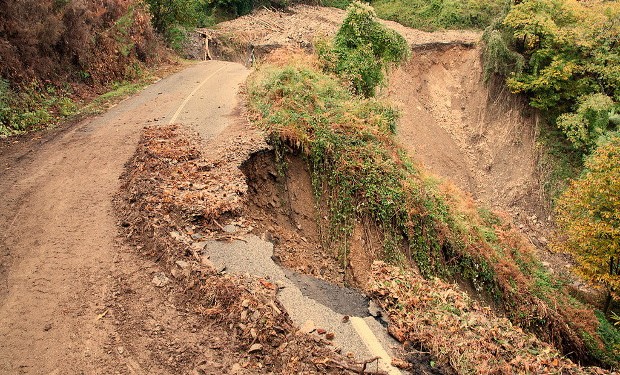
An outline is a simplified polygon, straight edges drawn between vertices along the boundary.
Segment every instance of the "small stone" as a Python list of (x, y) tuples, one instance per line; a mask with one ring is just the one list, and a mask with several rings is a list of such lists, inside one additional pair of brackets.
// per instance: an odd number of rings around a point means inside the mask
[(333, 340), (335, 336), (336, 335), (332, 332), (330, 332), (325, 335), (325, 336), (327, 340)]
[(156, 274), (155, 274), (152, 280), (152, 282), (155, 286), (159, 287), (163, 287), (169, 283), (170, 281), (171, 280), (162, 273), (158, 273)]
[(52, 329), (52, 324), (50, 323), (48, 323), (44, 326), (43, 330), (47, 332), (48, 331)]
[(238, 227), (234, 225), (230, 224), (225, 226), (224, 225), (223, 230), (227, 233), (236, 233), (238, 231)]
[(248, 352), (249, 353), (253, 353), (261, 351), (263, 348), (264, 347), (260, 344), (256, 343), (251, 346)]
[(190, 236), (192, 239), (193, 240), (197, 241), (202, 239), (205, 237), (201, 234), (199, 233), (195, 233)]
[(182, 241), (183, 240), (183, 236), (177, 231), (171, 231), (169, 234), (172, 238), (178, 241)]
[(255, 339), (257, 338), (257, 332), (255, 328), (251, 328), (250, 330), (250, 334), (254, 340)]
[(190, 245), (193, 250), (200, 251), (204, 250), (207, 244), (207, 241), (199, 241), (197, 242), (192, 242), (192, 244)]
[(412, 365), (408, 362), (404, 360), (399, 358), (393, 357), (391, 363), (391, 365), (395, 367), (400, 369), (407, 370), (412, 368)]
[(249, 306), (249, 302), (251, 302), (247, 299), (244, 299), (241, 304), (242, 307), (247, 308)]
[(307, 334), (311, 333), (316, 330), (314, 322), (312, 320), (308, 320), (303, 324), (301, 325), (298, 331), (298, 332), (303, 333), (307, 333)]
[(202, 257), (201, 258), (201, 264), (207, 268), (216, 269), (216, 268), (215, 264), (208, 259), (208, 257), (204, 256)]
[(121, 355), (124, 353), (124, 347), (122, 346), (120, 346), (116, 348), (118, 353)]
[(343, 316), (342, 321), (342, 323), (348, 323), (350, 318), (348, 315), (344, 315), (346, 316)]
[(373, 316), (374, 317), (379, 317), (383, 316), (383, 314), (381, 308), (372, 300), (370, 300), (369, 303), (368, 310), (369, 314)]
[(240, 364), (239, 363), (235, 363), (231, 368), (232, 369), (230, 370), (233, 374), (238, 372), (241, 371), (242, 368)]
[(326, 333), (326, 330), (321, 328), (319, 328), (315, 331), (320, 335), (322, 335)]

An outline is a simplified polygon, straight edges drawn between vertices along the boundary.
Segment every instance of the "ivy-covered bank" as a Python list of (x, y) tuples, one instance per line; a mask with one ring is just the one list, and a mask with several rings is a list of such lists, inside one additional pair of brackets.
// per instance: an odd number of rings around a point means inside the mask
[[(500, 216), (477, 206), (455, 189), (428, 175), (416, 165), (394, 141), (394, 132), (397, 125), (398, 111), (389, 103), (356, 90), (355, 83), (348, 74), (335, 74), (329, 60), (305, 56), (292, 56), (290, 62), (276, 66), (267, 65), (258, 69), (248, 81), (250, 108), (255, 122), (268, 133), (269, 139), (279, 155), (293, 153), (302, 156), (310, 167), (317, 204), (329, 208), (329, 238), (339, 257), (346, 265), (348, 258), (347, 242), (358, 220), (368, 218), (375, 222), (383, 231), (383, 260), (406, 267), (415, 266), (424, 277), (436, 276), (463, 282), (509, 317), (513, 321), (574, 357), (592, 363), (615, 364), (618, 359), (598, 331), (600, 324), (592, 309), (569, 296), (564, 290), (563, 282), (550, 275), (536, 258), (530, 244)], [(372, 26), (375, 14), (364, 5), (354, 5), (350, 12), (357, 12), (359, 16), (346, 18), (352, 22), (360, 22), (359, 12), (366, 12), (360, 23)], [(355, 29), (359, 40), (365, 38), (364, 31), (374, 27), (342, 27), (341, 32)], [(365, 49), (373, 50), (375, 42), (367, 40)]]

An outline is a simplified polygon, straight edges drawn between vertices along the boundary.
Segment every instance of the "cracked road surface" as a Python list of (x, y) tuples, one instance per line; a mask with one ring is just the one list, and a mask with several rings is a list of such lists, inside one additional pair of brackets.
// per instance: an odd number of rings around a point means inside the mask
[(103, 347), (113, 328), (99, 317), (105, 309), (104, 298), (112, 286), (112, 271), (125, 266), (114, 259), (119, 247), (112, 203), (124, 165), (134, 153), (143, 127), (148, 124), (177, 122), (192, 125), (206, 138), (216, 134), (227, 126), (229, 116), (236, 106), (239, 86), (248, 75), (248, 70), (238, 64), (216, 61), (211, 61), (191, 66), (152, 85), (100, 116), (79, 123), (66, 129), (45, 133), (38, 139), (5, 144), (0, 149), (0, 278), (0, 374), (55, 374), (108, 373), (110, 363), (117, 360)]

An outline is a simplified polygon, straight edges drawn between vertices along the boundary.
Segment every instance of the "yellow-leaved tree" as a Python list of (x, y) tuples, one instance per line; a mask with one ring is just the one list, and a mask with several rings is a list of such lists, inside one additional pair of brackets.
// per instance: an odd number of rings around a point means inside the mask
[(601, 144), (587, 160), (583, 174), (571, 183), (569, 187), (560, 198), (557, 204), (557, 221), (562, 231), (562, 237), (555, 243), (558, 248), (572, 253), (578, 263), (577, 270), (585, 279), (607, 289), (607, 299), (604, 310), (607, 315), (612, 298), (620, 298), (620, 135), (615, 134), (605, 143)]

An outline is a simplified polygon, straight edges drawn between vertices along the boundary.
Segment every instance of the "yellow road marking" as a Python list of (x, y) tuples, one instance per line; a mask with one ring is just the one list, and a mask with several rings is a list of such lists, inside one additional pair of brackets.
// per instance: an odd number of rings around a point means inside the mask
[(390, 375), (401, 375), (401, 371), (391, 365), (391, 358), (363, 319), (359, 317), (351, 317), (350, 322), (372, 355), (380, 358), (379, 360), (384, 370)]
[(226, 65), (224, 65), (203, 80), (185, 99), (174, 114), (168, 124), (173, 124), (177, 119), (181, 112), (193, 96), (206, 82), (220, 71), (226, 67)]

